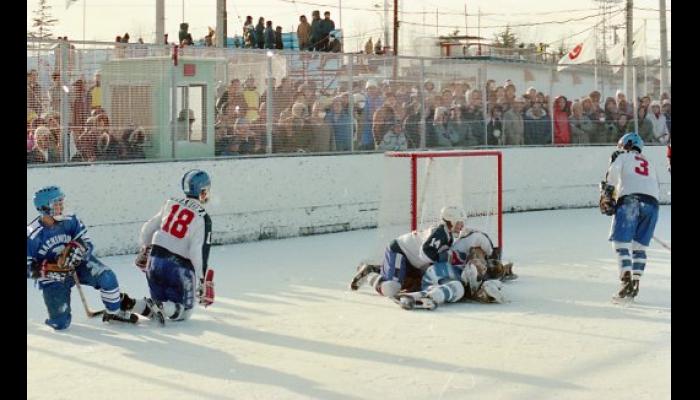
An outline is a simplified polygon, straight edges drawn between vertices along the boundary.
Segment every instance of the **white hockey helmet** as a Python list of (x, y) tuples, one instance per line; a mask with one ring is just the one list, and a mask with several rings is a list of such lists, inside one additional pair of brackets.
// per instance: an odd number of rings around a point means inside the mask
[(466, 218), (464, 211), (461, 208), (453, 206), (446, 206), (441, 209), (440, 214), (440, 218), (444, 221), (450, 223), (453, 227), (458, 222), (464, 222)]

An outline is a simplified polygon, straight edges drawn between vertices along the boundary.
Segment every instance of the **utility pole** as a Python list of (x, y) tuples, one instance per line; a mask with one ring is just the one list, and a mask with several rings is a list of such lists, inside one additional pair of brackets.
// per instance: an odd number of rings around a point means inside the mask
[(393, 39), (393, 43), (394, 55), (397, 56), (398, 54), (398, 43), (399, 31), (398, 8), (398, 0), (394, 0), (394, 24)]
[(668, 61), (667, 36), (666, 15), (666, 0), (660, 0), (660, 34), (661, 38), (660, 47), (660, 95), (665, 92), (668, 81), (668, 73), (667, 69)]
[(388, 48), (388, 43), (390, 43), (389, 38), (389, 27), (388, 23), (389, 19), (388, 8), (388, 0), (384, 0), (384, 46)]
[(164, 25), (165, 21), (164, 12), (164, 0), (156, 0), (156, 35), (155, 39), (153, 43), (159, 45), (164, 43)]
[(227, 21), (226, 14), (226, 0), (217, 0), (216, 9), (216, 28), (215, 33), (216, 41), (214, 44), (215, 47), (221, 48), (226, 47), (226, 25)]
[[(626, 70), (632, 66), (633, 60), (633, 0), (626, 0), (626, 35), (625, 58), (625, 68)], [(625, 85), (626, 87), (625, 91), (627, 95), (632, 87), (632, 77), (630, 73), (628, 73), (626, 79)]]

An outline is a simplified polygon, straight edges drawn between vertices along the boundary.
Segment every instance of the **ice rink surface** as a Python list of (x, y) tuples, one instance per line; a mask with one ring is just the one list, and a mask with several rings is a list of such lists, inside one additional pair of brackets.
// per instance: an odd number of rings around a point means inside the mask
[[(595, 208), (510, 214), (504, 216), (504, 259), (513, 261), (520, 278), (504, 285), (510, 304), (459, 303), (442, 306), (434, 311), (407, 311), (364, 288), (354, 293), (347, 288), (358, 261), (366, 257), (376, 238), (376, 230), (369, 230), (213, 247), (210, 264), (216, 271), (216, 303), (207, 309), (196, 309), (191, 320), (161, 327), (145, 318), (137, 325), (110, 325), (86, 318), (76, 290), (72, 294), (73, 322), (68, 331), (57, 333), (43, 323), (47, 313), (39, 291), (27, 280), (27, 390), (29, 399), (213, 399), (383, 399), (482, 399), (617, 399), (671, 399), (671, 253), (653, 241), (648, 251), (648, 262), (635, 305), (613, 305), (609, 299), (618, 286), (616, 259), (607, 238), (610, 221)], [(147, 296), (146, 277), (133, 266), (133, 255), (103, 258), (117, 273), (122, 290), (133, 296)], [(656, 237), (671, 243), (671, 207), (662, 206)], [(86, 287), (89, 302), (94, 309), (102, 308), (97, 291)]]

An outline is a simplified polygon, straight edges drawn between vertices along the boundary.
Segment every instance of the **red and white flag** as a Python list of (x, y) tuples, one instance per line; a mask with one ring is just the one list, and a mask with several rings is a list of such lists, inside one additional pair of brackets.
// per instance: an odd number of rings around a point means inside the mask
[(578, 43), (566, 54), (559, 60), (557, 71), (561, 71), (571, 65), (581, 64), (590, 61), (595, 60), (596, 56), (596, 49), (595, 36), (592, 34), (582, 42)]

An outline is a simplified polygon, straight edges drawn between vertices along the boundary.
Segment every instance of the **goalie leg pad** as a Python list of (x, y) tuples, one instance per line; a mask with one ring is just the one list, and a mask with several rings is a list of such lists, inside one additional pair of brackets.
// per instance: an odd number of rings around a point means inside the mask
[(505, 303), (506, 299), (504, 295), (501, 291), (502, 287), (503, 287), (500, 281), (494, 280), (487, 280), (489, 281), (484, 281), (481, 287), (477, 292), (477, 300), (487, 303)]

